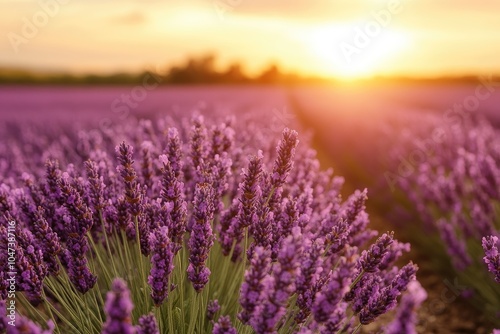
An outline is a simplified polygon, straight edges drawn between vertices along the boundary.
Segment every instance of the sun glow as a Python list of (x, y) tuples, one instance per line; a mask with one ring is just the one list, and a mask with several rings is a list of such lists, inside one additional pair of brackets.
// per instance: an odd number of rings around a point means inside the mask
[(407, 50), (410, 43), (409, 36), (405, 33), (382, 27), (378, 30), (367, 26), (366, 22), (353, 22), (348, 23), (324, 26), (317, 26), (310, 29), (303, 37), (303, 41), (309, 49), (312, 57), (321, 63), (326, 75), (348, 80), (357, 78), (368, 77), (385, 72), (390, 72), (391, 67), (403, 51)]

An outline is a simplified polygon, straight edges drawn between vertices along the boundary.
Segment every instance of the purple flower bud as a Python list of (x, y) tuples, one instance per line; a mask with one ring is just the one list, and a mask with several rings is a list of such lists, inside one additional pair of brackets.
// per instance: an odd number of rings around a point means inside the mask
[(194, 222), (188, 244), (190, 255), (189, 254), (188, 278), (193, 284), (193, 286), (197, 292), (201, 292), (203, 288), (208, 282), (210, 272), (209, 268), (205, 265), (207, 259), (214, 240), (211, 224), (214, 215), (213, 200), (213, 188), (208, 183), (196, 184), (194, 203), (194, 210), (193, 214)]
[(497, 283), (500, 283), (500, 254), (498, 249), (499, 241), (498, 237), (494, 236), (482, 237), (482, 246), (485, 253), (483, 259), (487, 266), (489, 272), (493, 274)]
[(153, 175), (153, 171), (151, 155), (151, 151), (153, 144), (149, 141), (144, 141), (141, 145), (141, 153), (142, 157), (141, 168), (142, 183), (147, 189), (150, 195), (153, 184), (153, 180), (152, 179)]
[(103, 177), (99, 175), (98, 165), (95, 161), (89, 160), (84, 163), (86, 168), (89, 185), (89, 193), (91, 200), (91, 202), (96, 212), (98, 212), (105, 207), (104, 193), (105, 185), (103, 181)]
[(215, 316), (215, 315), (220, 309), (221, 308), (217, 299), (213, 300), (212, 300), (208, 303), (207, 310), (207, 317), (209, 320), (213, 320)]
[(223, 316), (221, 317), (220, 317), (218, 322), (214, 324), (213, 331), (212, 329), (212, 334), (236, 334), (238, 333), (236, 329), (232, 326), (230, 318), (227, 316)]
[(186, 215), (187, 217), (186, 203), (183, 197), (183, 183), (179, 181), (173, 166), (165, 155), (161, 155), (160, 158), (163, 164), (162, 175), (162, 183), (161, 196), (165, 205), (164, 208), (167, 214), (168, 224), (171, 240), (177, 245), (176, 252), (182, 247), (184, 236), (186, 229)]
[(297, 299), (296, 303), (299, 309), (295, 319), (298, 324), (303, 323), (310, 313), (316, 293), (317, 293), (316, 284), (320, 278), (320, 275), (323, 270), (322, 264), (323, 260), (321, 256), (324, 250), (322, 244), (318, 241), (309, 246), (309, 247), (301, 257), (300, 262), (300, 273), (296, 281), (296, 289)]
[(263, 281), (270, 269), (270, 250), (267, 250), (262, 247), (256, 247), (254, 250), (249, 269), (246, 269), (244, 281), (242, 284), (240, 292), (240, 304), (243, 309), (237, 317), (244, 323), (248, 323), (258, 305), (261, 303), (261, 292), (265, 286)]
[(418, 281), (414, 280), (408, 284), (408, 291), (402, 298), (394, 320), (385, 328), (385, 333), (390, 334), (400, 334), (398, 333), (416, 334), (417, 315), (416, 312), (422, 303), (427, 298), (427, 294)]
[(152, 267), (148, 278), (148, 282), (152, 290), (151, 295), (156, 306), (160, 306), (168, 296), (170, 290), (169, 283), (170, 276), (174, 268), (174, 251), (175, 245), (170, 240), (168, 236), (168, 228), (164, 226), (154, 230), (150, 235), (150, 242), (152, 249), (152, 254), (151, 261)]
[(444, 242), (447, 247), (447, 251), (450, 256), (453, 263), (455, 267), (459, 270), (463, 270), (473, 262), (467, 252), (465, 241), (459, 238), (456, 233), (453, 226), (449, 223), (443, 219), (441, 219), (436, 223), (440, 232), (442, 238)]
[(133, 166), (134, 162), (133, 157), (133, 150), (132, 146), (128, 145), (123, 141), (116, 149), (117, 158), (120, 164), (117, 168), (117, 170), (122, 177), (125, 185), (125, 199), (128, 205), (129, 211), (132, 216), (138, 216), (142, 210), (141, 206), (142, 200), (142, 196), (139, 184), (137, 182), (137, 175)]
[(377, 240), (369, 249), (368, 251), (363, 251), (359, 260), (360, 265), (364, 272), (371, 273), (377, 271), (380, 264), (388, 252), (390, 247), (393, 242), (393, 231), (389, 234), (385, 233), (380, 237)]
[(262, 302), (256, 307), (255, 311), (250, 320), (250, 324), (257, 333), (277, 333), (276, 327), (286, 312), (286, 304), (295, 287), (295, 280), (299, 272), (299, 263), (297, 260), (298, 255), (302, 252), (302, 236), (300, 232), (300, 228), (295, 227), (292, 233), (294, 233), (284, 240), (283, 245), (278, 254), (277, 263), (274, 265), (272, 274), (265, 277), (263, 281), (264, 288), (261, 293)]
[(278, 145), (277, 152), (278, 156), (274, 164), (273, 170), (271, 178), (272, 185), (276, 188), (282, 186), (285, 182), (293, 166), (293, 157), (295, 153), (295, 149), (298, 144), (298, 133), (294, 131), (287, 128), (283, 130), (282, 138)]
[(168, 141), (167, 146), (164, 152), (167, 156), (170, 163), (175, 176), (178, 179), (180, 179), (182, 172), (183, 163), (182, 162), (182, 144), (179, 138), (178, 132), (176, 128), (169, 128), (167, 136)]
[(330, 317), (334, 316), (339, 307), (342, 307), (341, 302), (342, 298), (349, 288), (349, 285), (353, 279), (349, 275), (345, 275), (343, 266), (344, 267), (348, 266), (344, 258), (341, 258), (339, 265), (331, 274), (327, 283), (316, 295), (312, 310), (315, 321), (319, 323), (325, 323), (331, 320)]
[(73, 224), (67, 227), (69, 235), (84, 235), (93, 227), (93, 219), (92, 212), (85, 203), (81, 195), (70, 183), (69, 175), (64, 172), (58, 183), (60, 190), (60, 197), (64, 206), (73, 217)]
[(65, 251), (65, 255), (68, 262), (68, 275), (70, 280), (77, 290), (84, 294), (95, 285), (97, 278), (89, 269), (87, 259), (85, 255), (89, 248), (87, 239), (85, 235), (82, 236), (73, 236), (68, 239), (66, 244), (67, 248)]
[(414, 264), (410, 263), (401, 269), (396, 277), (392, 281), (390, 285), (380, 290), (371, 297), (368, 303), (359, 314), (359, 319), (361, 324), (366, 325), (372, 322), (381, 315), (393, 309), (396, 305), (396, 299), (406, 288), (410, 282), (415, 279), (415, 274), (418, 269)]
[(160, 333), (156, 320), (155, 316), (152, 314), (147, 314), (149, 315), (144, 315), (140, 317), (138, 321), (139, 325), (137, 327), (137, 334), (160, 334)]
[(101, 333), (104, 334), (135, 334), (136, 332), (135, 328), (132, 324), (132, 311), (134, 307), (130, 297), (130, 292), (125, 281), (119, 278), (115, 278), (112, 283), (111, 290), (107, 293), (105, 307), (106, 321), (103, 325)]

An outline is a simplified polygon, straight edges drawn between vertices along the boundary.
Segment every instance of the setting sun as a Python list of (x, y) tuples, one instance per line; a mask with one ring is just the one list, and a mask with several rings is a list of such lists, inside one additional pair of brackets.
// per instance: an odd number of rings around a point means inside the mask
[(402, 32), (387, 29), (377, 34), (370, 35), (366, 33), (362, 22), (347, 23), (312, 27), (303, 37), (303, 42), (309, 49), (312, 55), (321, 65), (324, 69), (326, 76), (335, 76), (344, 79), (351, 79), (372, 76), (381, 70), (391, 71), (391, 67), (398, 58), (410, 46), (410, 39), (408, 35)]

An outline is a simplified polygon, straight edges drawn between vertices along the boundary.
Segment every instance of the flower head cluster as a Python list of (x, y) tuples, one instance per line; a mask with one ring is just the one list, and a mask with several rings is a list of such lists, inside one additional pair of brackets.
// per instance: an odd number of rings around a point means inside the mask
[[(416, 266), (408, 265), (399, 270), (394, 264), (409, 245), (396, 242), (392, 233), (385, 233), (371, 244), (375, 232), (368, 229), (368, 216), (365, 211), (366, 191), (357, 191), (344, 201), (340, 195), (342, 180), (321, 169), (313, 151), (298, 144), (298, 132), (285, 128), (280, 138), (262, 135), (262, 121), (250, 119), (244, 122), (219, 121), (196, 115), (192, 120), (167, 118), (137, 121), (131, 120), (102, 131), (64, 131), (75, 136), (42, 132), (32, 138), (50, 138), (50, 145), (23, 138), (18, 150), (31, 147), (35, 153), (26, 159), (5, 145), (0, 145), (0, 236), (3, 245), (9, 240), (9, 226), (16, 225), (16, 269), (19, 274), (19, 292), (24, 293), (22, 307), (36, 315), (41, 324), (51, 319), (59, 331), (156, 334), (167, 332), (233, 334), (237, 331), (263, 333), (333, 333), (375, 321), (377, 317), (396, 306), (397, 298), (414, 278)], [(2, 269), (0, 296), (6, 298), (9, 286)], [(7, 252), (0, 254), (3, 270)], [(19, 168), (26, 173), (19, 179)], [(139, 162), (137, 172), (134, 166), (135, 159)], [(11, 160), (5, 165), (3, 155)], [(107, 293), (101, 288), (111, 286)]]

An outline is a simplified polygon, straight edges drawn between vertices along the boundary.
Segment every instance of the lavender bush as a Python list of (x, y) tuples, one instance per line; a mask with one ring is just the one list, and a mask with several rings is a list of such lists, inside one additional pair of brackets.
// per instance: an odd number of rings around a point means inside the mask
[[(373, 241), (377, 233), (368, 228), (369, 219), (365, 211), (366, 191), (357, 191), (344, 201), (340, 194), (343, 180), (320, 168), (314, 152), (298, 142), (298, 133), (285, 128), (280, 139), (260, 135), (260, 123), (250, 119), (236, 123), (230, 119), (209, 122), (196, 115), (191, 121), (166, 119), (136, 121), (132, 120), (103, 131), (72, 131), (69, 127), (55, 133), (32, 128), (27, 124), (19, 134), (12, 130), (4, 131), (0, 147), (0, 229), (1, 245), (13, 244), (16, 252), (16, 303), (26, 325), (35, 328), (30, 332), (83, 333), (353, 333), (378, 321), (380, 316), (396, 308), (399, 297), (414, 280), (417, 268), (412, 262), (398, 269), (395, 262), (410, 245), (399, 243), (388, 231)], [(0, 283), (2, 304), (8, 299), (7, 262), (3, 257)], [(398, 314), (400, 318), (409, 308), (407, 300)], [(6, 317), (2, 317), (2, 326), (8, 326)], [(0, 256), (7, 255), (5, 247)]]
[[(500, 132), (483, 119), (470, 119), (445, 127), (438, 123), (439, 119), (430, 117), (418, 127), (410, 127), (421, 130), (410, 131), (401, 138), (401, 145), (395, 153), (395, 157), (407, 157), (418, 149), (422, 156), (421, 161), (413, 165), (407, 160), (397, 159), (400, 170), (406, 169), (408, 175), (404, 177), (400, 175), (393, 179), (404, 193), (424, 224), (423, 230), (427, 232), (434, 231), (434, 236), (430, 237), (426, 234), (427, 249), (432, 249), (436, 257), (440, 249), (446, 252), (462, 284), (473, 290), (476, 302), (494, 322), (500, 325), (499, 314), (500, 306), (499, 263), (497, 247), (500, 230)], [(432, 129), (439, 129), (443, 133), (438, 142), (428, 137)]]

